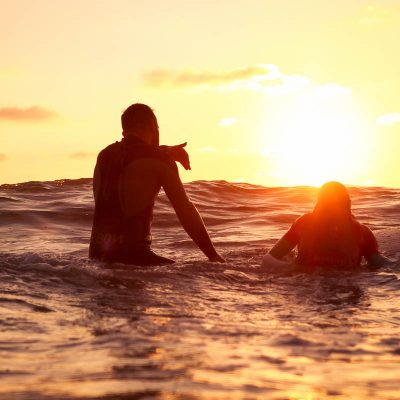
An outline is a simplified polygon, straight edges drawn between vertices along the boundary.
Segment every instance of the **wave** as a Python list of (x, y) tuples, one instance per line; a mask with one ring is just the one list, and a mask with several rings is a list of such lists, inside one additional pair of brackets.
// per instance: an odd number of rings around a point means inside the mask
[[(269, 188), (257, 185), (219, 181), (198, 181), (185, 184), (187, 192), (200, 211), (217, 247), (229, 261), (225, 264), (214, 264), (207, 261), (181, 228), (163, 191), (156, 201), (153, 231), (155, 251), (177, 260), (176, 264), (168, 266), (140, 267), (95, 262), (87, 258), (93, 206), (91, 179), (47, 181), (0, 186), (0, 313), (0, 350), (4, 359), (0, 372), (0, 399), (95, 399), (184, 398), (203, 399), (248, 398), (353, 397), (396, 398), (398, 389), (398, 370), (400, 323), (398, 293), (400, 289), (399, 264), (378, 271), (295, 273), (267, 273), (259, 268), (263, 254), (299, 215), (310, 210), (315, 202), (316, 189), (311, 187)], [(355, 215), (374, 230), (383, 251), (390, 257), (399, 258), (399, 189), (350, 187)], [(341, 376), (341, 387), (333, 377)]]
[[(285, 222), (294, 216), (311, 209), (316, 197), (316, 188), (310, 187), (275, 187), (271, 188), (243, 183), (231, 183), (224, 181), (195, 181), (184, 185), (191, 199), (204, 213), (213, 218), (212, 223), (238, 217), (246, 218), (252, 215), (256, 217), (273, 216), (275, 222)], [(2, 206), (1, 217), (1, 224), (24, 223), (33, 224), (45, 221), (52, 223), (73, 223), (85, 225), (91, 221), (93, 211), (92, 180), (87, 178), (72, 180), (59, 180), (47, 182), (31, 182), (0, 185), (0, 202)], [(363, 216), (367, 214), (375, 214), (370, 218), (381, 219), (386, 216), (391, 218), (400, 210), (399, 189), (351, 187), (350, 192), (353, 199), (353, 206), (356, 212), (360, 212)], [(173, 212), (165, 195), (162, 190), (157, 200), (156, 211), (165, 215), (172, 216)]]

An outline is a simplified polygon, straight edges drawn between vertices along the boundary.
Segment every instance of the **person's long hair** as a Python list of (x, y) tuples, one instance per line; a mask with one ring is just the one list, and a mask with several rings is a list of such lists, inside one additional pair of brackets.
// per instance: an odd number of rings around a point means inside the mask
[(356, 242), (355, 231), (357, 222), (351, 211), (351, 200), (348, 192), (345, 186), (338, 182), (331, 181), (324, 184), (319, 190), (317, 202), (311, 215), (309, 227), (306, 232), (299, 245), (299, 252), (300, 262), (314, 264), (339, 264), (335, 267), (350, 267), (355, 266), (356, 259), (355, 248)]

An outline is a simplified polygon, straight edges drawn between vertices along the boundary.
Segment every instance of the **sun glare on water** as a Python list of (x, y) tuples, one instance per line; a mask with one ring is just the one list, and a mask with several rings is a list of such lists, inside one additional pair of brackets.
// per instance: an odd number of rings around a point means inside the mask
[(368, 131), (362, 117), (355, 106), (347, 100), (341, 101), (337, 99), (328, 101), (317, 97), (311, 97), (302, 99), (291, 107), (290, 111), (278, 122), (274, 133), (275, 137), (272, 162), (274, 169), (273, 173), (282, 185), (307, 185), (318, 186), (329, 180), (336, 180), (346, 183), (357, 183), (358, 176), (365, 166), (368, 147)]

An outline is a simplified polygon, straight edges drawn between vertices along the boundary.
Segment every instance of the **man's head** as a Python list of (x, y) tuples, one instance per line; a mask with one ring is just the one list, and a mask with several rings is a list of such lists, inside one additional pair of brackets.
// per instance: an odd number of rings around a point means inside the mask
[(121, 121), (123, 132), (123, 136), (126, 137), (132, 135), (139, 137), (148, 144), (159, 145), (159, 135), (157, 119), (152, 109), (145, 104), (135, 103), (128, 107), (121, 116)]

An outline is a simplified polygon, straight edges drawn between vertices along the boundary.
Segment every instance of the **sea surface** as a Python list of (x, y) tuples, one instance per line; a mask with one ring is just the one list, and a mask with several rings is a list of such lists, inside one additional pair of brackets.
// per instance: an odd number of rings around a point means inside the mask
[[(0, 400), (37, 400), (102, 399), (106, 400), (171, 399), (400, 399), (400, 267), (398, 263), (378, 271), (361, 270), (353, 273), (271, 273), (260, 268), (262, 256), (302, 213), (310, 211), (316, 199), (316, 189), (308, 187), (273, 188), (220, 181), (196, 181), (185, 185), (190, 197), (200, 211), (218, 250), (227, 260), (226, 264), (211, 264), (191, 241), (180, 225), (165, 194), (161, 192), (157, 200), (153, 225), (154, 251), (178, 261), (172, 266), (142, 267), (104, 264), (88, 260), (87, 253), (93, 209), (90, 179), (24, 183), (0, 187)], [(354, 215), (375, 232), (383, 253), (397, 261), (400, 255), (400, 189), (373, 187), (351, 187)]]

